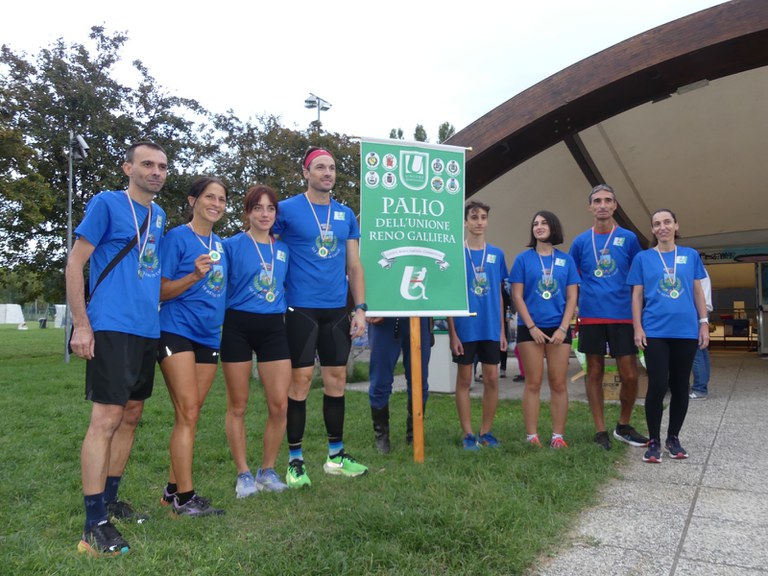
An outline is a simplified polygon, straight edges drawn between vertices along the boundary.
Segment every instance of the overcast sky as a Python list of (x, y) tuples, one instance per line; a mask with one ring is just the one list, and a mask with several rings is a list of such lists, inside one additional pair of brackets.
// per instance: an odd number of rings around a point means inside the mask
[(0, 26), (0, 41), (13, 49), (34, 53), (61, 37), (67, 42), (88, 43), (87, 35), (92, 25), (104, 25), (108, 32), (126, 31), (130, 39), (124, 48), (120, 79), (131, 85), (130, 61), (140, 58), (158, 82), (174, 95), (196, 99), (210, 111), (223, 112), (232, 108), (241, 119), (264, 114), (279, 115), (286, 126), (304, 129), (318, 113), (303, 106), (310, 91), (333, 104), (321, 117), (325, 130), (358, 136), (387, 137), (391, 128), (402, 127), (409, 139), (417, 122), (423, 124), (433, 142), (440, 122), (450, 121), (458, 130), (526, 88), (576, 62), (641, 32), (723, 2), (707, 0), (552, 0), (518, 1), (393, 0), (382, 2), (338, 0), (334, 2), (290, 0), (244, 3), (227, 0), (202, 3), (167, 1), (146, 2), (60, 1), (18, 1), (4, 8)]

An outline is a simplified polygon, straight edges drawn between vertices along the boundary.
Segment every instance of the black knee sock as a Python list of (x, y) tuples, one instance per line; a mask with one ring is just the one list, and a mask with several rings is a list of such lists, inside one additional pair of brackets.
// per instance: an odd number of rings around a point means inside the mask
[(301, 452), (301, 450), (306, 421), (306, 400), (299, 401), (289, 398), (287, 410), (287, 427), (286, 432), (289, 450)]
[(345, 396), (335, 397), (324, 395), (323, 402), (323, 414), (329, 443), (336, 443), (343, 442), (343, 435), (345, 411)]

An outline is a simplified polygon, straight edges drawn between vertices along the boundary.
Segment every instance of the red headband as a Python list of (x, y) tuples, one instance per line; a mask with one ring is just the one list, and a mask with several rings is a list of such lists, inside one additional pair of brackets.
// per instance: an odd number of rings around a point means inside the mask
[(312, 161), (316, 158), (320, 156), (330, 156), (333, 160), (333, 155), (326, 150), (322, 149), (317, 149), (308, 154), (304, 163), (304, 169), (308, 169)]

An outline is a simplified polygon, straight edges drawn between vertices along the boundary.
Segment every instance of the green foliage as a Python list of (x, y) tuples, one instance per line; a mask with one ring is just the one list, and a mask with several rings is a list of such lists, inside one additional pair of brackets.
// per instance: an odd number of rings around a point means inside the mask
[(338, 200), (359, 211), (359, 149), (348, 137), (316, 130), (301, 132), (285, 128), (274, 116), (242, 121), (232, 113), (213, 115), (192, 99), (172, 95), (156, 81), (140, 60), (132, 63), (140, 78), (131, 86), (115, 80), (115, 68), (128, 37), (125, 33), (107, 33), (102, 25), (91, 28), (91, 49), (81, 44), (66, 44), (62, 38), (31, 56), (4, 45), (0, 49), (0, 269), (12, 269), (20, 275), (19, 304), (41, 296), (51, 301), (65, 301), (63, 276), (66, 242), (69, 131), (82, 135), (91, 147), (86, 158), (73, 162), (73, 225), (78, 226), (89, 198), (103, 190), (124, 188), (127, 182), (122, 170), (124, 150), (133, 142), (146, 139), (155, 141), (167, 150), (170, 169), (166, 185), (156, 201), (167, 211), (169, 227), (186, 222), (187, 192), (193, 178), (204, 173), (220, 177), (229, 185), (231, 203), (219, 230), (225, 236), (239, 228), (243, 194), (255, 183), (269, 183), (283, 198), (304, 190), (300, 161), (309, 144), (326, 147), (336, 155), (338, 175), (335, 193)]
[(404, 133), (401, 127), (396, 129), (393, 128), (390, 132), (389, 137), (390, 139), (394, 139), (403, 140), (404, 138)]
[(455, 127), (447, 121), (439, 125), (438, 134), (438, 143), (443, 143), (455, 134)]
[[(100, 574), (125, 575), (185, 574), (470, 574), (523, 574), (561, 542), (578, 511), (593, 503), (598, 486), (616, 475), (615, 464), (627, 450), (618, 442), (610, 453), (592, 445), (593, 424), (587, 405), (572, 403), (568, 423), (569, 450), (531, 449), (525, 445), (520, 402), (500, 402), (494, 429), (505, 445), (468, 455), (459, 448), (460, 433), (452, 395), (431, 394), (427, 411), (425, 464), (416, 464), (404, 440), (407, 395), (395, 393), (391, 401), (393, 453), (386, 456), (375, 453), (367, 393), (348, 392), (345, 445), (354, 456), (371, 468), (368, 476), (354, 479), (325, 476), (321, 467), (327, 453), (320, 390), (310, 392), (304, 451), (313, 485), (308, 489), (236, 500), (234, 494), (235, 471), (224, 434), (225, 392), (220, 372), (202, 412), (197, 432), (194, 468), (195, 488), (227, 512), (222, 518), (174, 519), (157, 503), (168, 475), (168, 439), (173, 423), (172, 406), (158, 369), (153, 397), (148, 400), (120, 491), (122, 497), (151, 514), (149, 523), (119, 525), (133, 549), (125, 558), (95, 560), (79, 555), (75, 549), (83, 523), (79, 454), (91, 407), (83, 398), (84, 362), (75, 358), (69, 366), (62, 363), (63, 331), (57, 329), (20, 331), (0, 326), (0, 416), (4, 433), (0, 437), (0, 574)], [(251, 467), (258, 467), (266, 412), (264, 394), (255, 383), (246, 420)], [(278, 471), (283, 474), (288, 455), (284, 444), (278, 459)], [(542, 405), (541, 430), (550, 426), (548, 406)], [(617, 418), (617, 407), (607, 407), (606, 419)], [(473, 412), (478, 419), (481, 400), (473, 400)]]
[(414, 140), (420, 142), (428, 142), (428, 137), (425, 129), (422, 124), (417, 124), (414, 131)]

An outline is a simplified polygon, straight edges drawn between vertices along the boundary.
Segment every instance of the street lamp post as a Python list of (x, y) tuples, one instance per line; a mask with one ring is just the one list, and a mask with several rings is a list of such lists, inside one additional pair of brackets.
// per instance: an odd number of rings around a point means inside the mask
[[(73, 181), (74, 177), (73, 170), (74, 160), (81, 160), (87, 157), (89, 146), (81, 135), (76, 134), (70, 129), (68, 143), (68, 189), (67, 212), (67, 258), (69, 257), (72, 247), (73, 226), (72, 221), (73, 189)], [(66, 294), (65, 311), (65, 343), (64, 350), (65, 362), (69, 363), (70, 359), (69, 344), (70, 335), (72, 328), (72, 322), (69, 307), (69, 301), (68, 294)]]
[(309, 109), (317, 108), (317, 120), (316, 127), (318, 134), (320, 131), (321, 124), (320, 117), (321, 111), (326, 111), (330, 109), (331, 105), (329, 102), (311, 93), (310, 93), (304, 102), (305, 107)]

